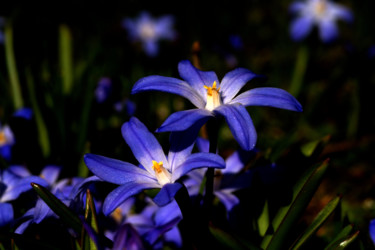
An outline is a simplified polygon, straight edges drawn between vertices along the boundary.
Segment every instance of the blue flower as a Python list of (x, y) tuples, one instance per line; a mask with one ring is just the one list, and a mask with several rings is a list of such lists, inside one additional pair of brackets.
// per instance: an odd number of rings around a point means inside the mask
[(0, 126), (0, 154), (4, 159), (9, 161), (11, 158), (11, 149), (15, 142), (14, 134), (13, 133), (11, 129), (8, 125), (1, 126), (1, 123)]
[(182, 142), (179, 136), (171, 136), (171, 148), (167, 158), (162, 148), (156, 139), (138, 119), (133, 117), (130, 121), (123, 124), (122, 129), (122, 134), (126, 142), (129, 146), (141, 166), (138, 167), (130, 163), (93, 154), (85, 154), (84, 159), (87, 166), (96, 176), (105, 181), (120, 185), (109, 194), (106, 198), (103, 205), (103, 210), (104, 214), (108, 215), (127, 199), (143, 190), (147, 189), (162, 188), (154, 200), (159, 206), (163, 206), (171, 202), (177, 191), (181, 188), (182, 184), (176, 182), (179, 178), (195, 168), (208, 167), (224, 168), (225, 164), (223, 159), (216, 154), (200, 153), (190, 154), (192, 146), (180, 148)]
[(108, 98), (112, 91), (112, 83), (110, 78), (106, 77), (102, 77), (99, 81), (95, 90), (95, 94), (96, 100), (98, 103), (101, 103), (105, 102)]
[(136, 82), (132, 90), (132, 94), (146, 91), (157, 90), (177, 94), (186, 98), (198, 108), (177, 112), (168, 117), (158, 130), (158, 132), (171, 131), (183, 131), (194, 125), (201, 126), (209, 119), (215, 116), (224, 116), (234, 137), (243, 149), (250, 150), (255, 146), (257, 135), (252, 121), (246, 109), (246, 106), (267, 106), (285, 109), (295, 111), (302, 111), (302, 107), (298, 101), (286, 91), (278, 88), (272, 88), (266, 87), (249, 90), (241, 94), (237, 95), (241, 88), (249, 81), (258, 76), (248, 69), (238, 68), (227, 73), (220, 83), (215, 73), (211, 71), (201, 71), (196, 68), (189, 61), (185, 60), (179, 63), (178, 67), (179, 73), (183, 80), (175, 78), (155, 75), (142, 78)]
[(369, 224), (369, 231), (370, 237), (374, 245), (375, 245), (375, 219), (372, 219)]
[(338, 28), (335, 22), (339, 19), (349, 22), (352, 21), (353, 17), (351, 11), (345, 7), (327, 0), (307, 0), (304, 2), (295, 2), (291, 4), (290, 9), (291, 12), (298, 16), (292, 21), (290, 28), (291, 37), (297, 41), (304, 39), (308, 35), (312, 29), (315, 24), (318, 28), (320, 37), (323, 42), (329, 42), (335, 39), (338, 35)]
[(174, 17), (167, 15), (163, 16), (157, 19), (152, 18), (148, 12), (142, 12), (138, 18), (134, 20), (127, 18), (123, 19), (122, 25), (128, 32), (129, 38), (133, 41), (142, 43), (144, 51), (148, 56), (153, 57), (157, 55), (159, 50), (158, 41), (163, 39), (166, 40), (175, 40), (176, 34), (173, 29)]

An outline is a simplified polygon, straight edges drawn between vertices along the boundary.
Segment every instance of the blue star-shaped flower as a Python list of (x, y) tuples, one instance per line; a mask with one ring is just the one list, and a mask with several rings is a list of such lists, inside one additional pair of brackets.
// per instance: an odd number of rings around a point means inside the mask
[(162, 188), (154, 200), (159, 206), (165, 205), (172, 201), (173, 197), (180, 188), (182, 184), (176, 182), (179, 178), (194, 169), (204, 167), (224, 168), (225, 164), (224, 160), (216, 154), (202, 153), (191, 154), (192, 145), (181, 148), (181, 137), (171, 135), (171, 147), (167, 159), (162, 148), (156, 139), (138, 119), (134, 117), (122, 125), (122, 134), (126, 142), (131, 149), (135, 157), (141, 165), (140, 167), (134, 165), (130, 163), (93, 154), (86, 154), (84, 160), (87, 166), (96, 176), (105, 181), (120, 185), (120, 186), (112, 191), (106, 198), (103, 205), (103, 210), (104, 214), (108, 215), (127, 199), (145, 189)]
[(178, 67), (179, 73), (183, 80), (170, 77), (158, 76), (159, 75), (145, 77), (137, 81), (132, 90), (132, 94), (153, 90), (163, 91), (180, 95), (191, 101), (198, 108), (189, 110), (176, 112), (167, 118), (157, 132), (172, 131), (183, 131), (194, 125), (198, 125), (202, 126), (208, 119), (214, 116), (224, 116), (234, 137), (243, 149), (250, 150), (255, 146), (257, 135), (252, 121), (246, 109), (246, 106), (267, 106), (285, 109), (295, 111), (303, 111), (300, 103), (291, 95), (282, 89), (266, 87), (249, 90), (241, 94), (237, 95), (241, 88), (249, 81), (258, 76), (248, 69), (238, 68), (227, 73), (220, 83), (215, 73), (211, 71), (201, 71), (196, 68), (189, 61), (185, 60), (179, 63)]
[(352, 13), (345, 7), (327, 0), (308, 0), (304, 2), (295, 2), (291, 4), (290, 9), (291, 12), (297, 14), (297, 16), (292, 22), (290, 28), (291, 37), (295, 40), (299, 41), (305, 38), (309, 34), (315, 24), (319, 29), (319, 33), (320, 37), (323, 42), (329, 42), (335, 39), (338, 35), (338, 29), (335, 22), (339, 19), (344, 20), (350, 22), (353, 18)]
[(166, 40), (171, 40), (175, 39), (176, 35), (175, 31), (173, 29), (174, 18), (172, 16), (166, 15), (156, 19), (152, 18), (148, 12), (142, 12), (138, 18), (134, 20), (126, 17), (123, 21), (122, 26), (128, 31), (129, 37), (132, 41), (138, 41), (142, 43), (144, 51), (148, 56), (153, 57), (157, 55), (159, 50), (158, 42), (163, 39)]

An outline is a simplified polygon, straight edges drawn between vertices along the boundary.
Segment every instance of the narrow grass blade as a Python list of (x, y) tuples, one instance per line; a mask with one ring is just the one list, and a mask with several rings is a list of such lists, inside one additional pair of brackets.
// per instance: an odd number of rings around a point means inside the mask
[(341, 231), (331, 242), (324, 250), (333, 249), (334, 246), (336, 242), (340, 241), (340, 239), (343, 239), (347, 237), (351, 233), (353, 229), (353, 225), (351, 223), (341, 230)]
[(70, 30), (68, 26), (66, 25), (60, 25), (59, 30), (59, 49), (60, 63), (62, 80), (63, 86), (63, 90), (64, 94), (69, 94), (71, 91), (73, 83), (73, 61), (72, 42), (72, 38)]
[[(96, 211), (94, 202), (91, 193), (89, 189), (87, 189), (86, 196), (85, 218), (85, 220), (91, 227), (97, 234), (98, 232), (98, 225), (96, 215)], [(98, 250), (97, 245), (95, 241), (91, 238), (89, 233), (86, 232), (83, 227), (82, 232), (82, 249), (87, 250)]]
[(357, 237), (359, 235), (359, 231), (356, 231), (356, 232), (352, 234), (342, 238), (336, 241), (331, 244), (330, 245), (328, 249), (328, 247), (325, 249), (330, 250), (336, 249), (334, 250), (344, 249), (350, 245)]

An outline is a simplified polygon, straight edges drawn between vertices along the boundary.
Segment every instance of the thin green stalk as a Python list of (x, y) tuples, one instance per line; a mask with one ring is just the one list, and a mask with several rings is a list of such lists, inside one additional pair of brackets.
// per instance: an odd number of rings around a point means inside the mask
[(292, 78), (292, 80), (289, 91), (294, 97), (297, 97), (301, 91), (303, 79), (306, 71), (309, 55), (309, 51), (307, 47), (305, 46), (300, 46), (297, 53), (297, 58)]
[(4, 32), (5, 34), (5, 51), (6, 61), (9, 77), (13, 99), (14, 106), (15, 110), (17, 110), (23, 107), (23, 101), (20, 84), (17, 70), (16, 66), (16, 62), (14, 53), (13, 42), (13, 30), (11, 22), (8, 21), (5, 26)]
[(59, 50), (60, 62), (61, 72), (63, 87), (63, 93), (68, 95), (71, 91), (73, 83), (73, 61), (72, 42), (71, 33), (67, 25), (60, 25), (59, 30)]

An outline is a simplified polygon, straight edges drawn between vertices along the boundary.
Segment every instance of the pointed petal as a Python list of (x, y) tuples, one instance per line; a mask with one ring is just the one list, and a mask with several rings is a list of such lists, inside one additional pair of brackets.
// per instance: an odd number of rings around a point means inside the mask
[(245, 92), (241, 94), (234, 99), (229, 103), (233, 104), (236, 103), (240, 103), (245, 106), (266, 106), (283, 109), (295, 111), (302, 111), (302, 107), (300, 103), (290, 94), (286, 91), (278, 88), (265, 87), (263, 88), (256, 88)]
[(13, 208), (11, 204), (7, 203), (0, 203), (0, 228), (8, 224), (13, 221), (14, 214), (13, 212)]
[(157, 56), (157, 55), (159, 51), (159, 46), (156, 40), (153, 39), (143, 40), (143, 48), (147, 56), (148, 55), (149, 57), (153, 57)]
[(169, 184), (165, 184), (153, 200), (158, 206), (164, 206), (171, 202), (178, 191), (182, 186), (182, 184), (178, 183), (167, 183)]
[(182, 60), (178, 65), (178, 70), (181, 77), (183, 79), (190, 84), (190, 86), (197, 91), (206, 103), (206, 98), (207, 92), (205, 88), (203, 87), (204, 85), (211, 86), (215, 80), (218, 84), (219, 82), (216, 73), (212, 71), (203, 71), (199, 70), (192, 65), (190, 61), (186, 60)]
[(103, 205), (103, 213), (107, 216), (115, 210), (122, 203), (130, 197), (137, 194), (146, 189), (159, 188), (160, 188), (160, 185), (156, 182), (148, 182), (142, 183), (132, 182), (128, 182), (118, 187), (111, 192), (106, 198)]
[(175, 168), (172, 174), (172, 182), (176, 181), (177, 180), (192, 170), (198, 168), (206, 167), (221, 168), (225, 168), (225, 163), (223, 159), (219, 155), (211, 153), (196, 153), (191, 155), (186, 159), (184, 163)]
[(324, 20), (319, 23), (319, 33), (320, 37), (323, 42), (328, 43), (332, 41), (337, 38), (338, 34), (338, 28), (334, 21), (332, 20)]
[(303, 17), (299, 17), (293, 20), (290, 26), (290, 33), (293, 40), (298, 41), (302, 40), (303, 39), (309, 34), (312, 29), (314, 22), (312, 17), (308, 16), (301, 16)]
[(173, 172), (175, 167), (176, 167), (183, 163), (188, 156), (190, 155), (195, 142), (198, 136), (199, 131), (202, 125), (198, 123), (196, 123), (186, 130), (182, 131), (172, 132), (170, 135), (170, 150), (168, 156), (168, 160), (171, 167), (171, 172)]
[(54, 214), (52, 210), (49, 207), (43, 200), (39, 199), (38, 200), (35, 206), (34, 215), (34, 222), (38, 224), (47, 217), (52, 215), (53, 214)]
[(16, 184), (17, 185), (13, 186), (6, 190), (2, 197), (1, 196), (0, 202), (4, 202), (13, 200), (17, 198), (20, 194), (29, 190), (32, 188), (31, 185), (32, 182), (37, 183), (45, 187), (49, 184), (43, 179), (39, 177), (35, 176), (30, 176), (19, 180)]
[(113, 249), (130, 249), (128, 250), (137, 249), (145, 249), (144, 245), (143, 244), (142, 239), (139, 234), (133, 227), (131, 224), (125, 223), (118, 229), (114, 237), (114, 240)]
[(175, 112), (176, 113), (171, 114), (157, 130), (157, 132), (181, 131), (183, 131), (189, 128), (195, 124), (200, 124), (200, 126), (204, 126), (203, 125), (209, 118), (213, 116), (213, 114), (209, 111), (205, 109), (190, 109), (192, 110), (187, 110)]
[(177, 225), (180, 220), (180, 218), (174, 218), (174, 219), (163, 225), (157, 227), (152, 230), (151, 230), (144, 235), (145, 240), (151, 245), (152, 245), (163, 235)]
[(230, 212), (234, 206), (236, 206), (240, 201), (237, 196), (229, 192), (221, 191), (214, 191), (215, 194), (224, 205), (228, 213), (229, 212)]
[(330, 10), (332, 13), (331, 15), (338, 18), (348, 22), (352, 22), (354, 18), (352, 12), (347, 8), (339, 4), (331, 3), (330, 4)]
[(129, 122), (124, 123), (122, 127), (122, 134), (126, 142), (131, 149), (135, 157), (145, 168), (153, 177), (154, 175), (154, 171), (152, 168), (152, 162), (153, 160), (158, 162), (162, 161), (164, 168), (170, 170), (170, 167), (168, 163), (163, 150), (159, 143), (156, 139), (153, 134), (149, 132), (145, 125), (136, 118), (132, 117)]
[(254, 150), (248, 151), (240, 149), (230, 155), (226, 160), (226, 168), (220, 171), (224, 174), (227, 173), (231, 173), (235, 174), (240, 172), (242, 169), (253, 156), (254, 158), (255, 152)]
[(88, 168), (97, 176), (105, 181), (120, 185), (124, 184), (128, 182), (139, 181), (151, 179), (156, 179), (146, 171), (132, 164), (118, 160), (110, 158), (93, 154), (86, 154), (84, 157), (84, 161)]
[(234, 137), (241, 147), (242, 149), (246, 150), (250, 150), (254, 148), (256, 143), (257, 137), (256, 131), (252, 121), (246, 109), (243, 105), (239, 104), (234, 104), (230, 105), (222, 105), (215, 109), (214, 112), (220, 115), (224, 116), (232, 133)]
[(44, 168), (41, 173), (41, 177), (43, 178), (51, 185), (55, 183), (60, 173), (61, 169), (61, 167), (52, 165), (49, 165)]
[(290, 3), (289, 10), (292, 14), (293, 13), (299, 12), (305, 8), (306, 7), (306, 3), (300, 2), (295, 2), (291, 4)]
[(250, 71), (250, 70), (242, 68), (238, 68), (236, 69), (231, 71), (226, 74), (222, 80), (220, 86), (220, 90), (223, 101), (224, 104), (229, 102), (241, 89), (246, 83), (252, 79), (257, 76), (257, 75)]
[(182, 80), (176, 78), (153, 75), (155, 76), (150, 76), (142, 78), (135, 83), (132, 90), (132, 94), (134, 94), (146, 91), (159, 91), (166, 92), (179, 95), (184, 97), (192, 103), (199, 108), (205, 108), (205, 101), (199, 93), (187, 83)]

